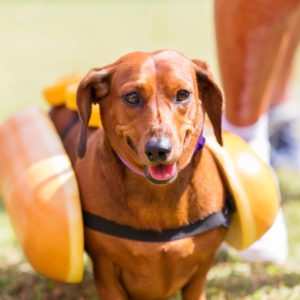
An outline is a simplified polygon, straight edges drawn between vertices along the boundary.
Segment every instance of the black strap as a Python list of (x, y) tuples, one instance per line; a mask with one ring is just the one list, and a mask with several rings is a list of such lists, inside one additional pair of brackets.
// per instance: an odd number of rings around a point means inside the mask
[(196, 235), (221, 226), (228, 229), (231, 222), (229, 214), (229, 208), (226, 201), (225, 207), (219, 212), (210, 215), (204, 219), (188, 225), (176, 228), (164, 230), (162, 232), (158, 232), (151, 230), (138, 230), (132, 227), (125, 225), (121, 225), (83, 210), (83, 216), (84, 226), (90, 229), (106, 234), (126, 239), (144, 242), (164, 242), (177, 240)]
[(70, 131), (73, 127), (79, 120), (79, 116), (76, 116), (72, 121), (67, 127), (63, 133), (61, 137), (61, 140), (64, 141)]

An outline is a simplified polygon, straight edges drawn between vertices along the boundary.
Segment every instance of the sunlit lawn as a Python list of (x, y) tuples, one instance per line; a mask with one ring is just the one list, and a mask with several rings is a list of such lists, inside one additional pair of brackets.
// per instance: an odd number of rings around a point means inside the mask
[[(41, 94), (42, 88), (50, 82), (61, 76), (77, 70), (86, 70), (93, 67), (106, 65), (114, 61), (122, 55), (132, 51), (153, 51), (159, 49), (169, 48), (177, 50), (189, 57), (207, 60), (218, 78), (217, 64), (214, 37), (212, 0), (160, 1), (148, 0), (116, 1), (8, 1), (0, 1), (0, 123), (16, 111), (29, 105), (35, 104), (47, 109)], [(300, 299), (300, 198), (299, 177), (283, 172), (280, 175), (284, 197), (283, 208), (289, 232), (290, 256), (285, 265), (280, 268), (274, 265), (250, 264), (238, 261), (233, 254), (228, 256), (219, 256), (217, 262), (208, 275), (207, 292), (208, 299), (222, 300), (227, 299)], [(41, 299), (70, 300), (97, 299), (95, 288), (93, 283), (90, 262), (86, 259), (85, 275), (82, 283), (75, 285), (57, 283), (37, 275), (27, 263), (16, 241), (3, 207), (0, 205), (0, 300), (13, 299), (37, 300)], [(298, 51), (292, 79), (292, 85), (300, 84), (300, 56)]]

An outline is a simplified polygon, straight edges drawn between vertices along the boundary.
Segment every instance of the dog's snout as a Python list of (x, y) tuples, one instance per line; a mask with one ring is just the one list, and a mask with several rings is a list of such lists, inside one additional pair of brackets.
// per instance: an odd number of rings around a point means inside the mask
[(165, 161), (169, 155), (172, 149), (170, 141), (168, 138), (163, 138), (156, 141), (148, 141), (145, 147), (145, 153), (149, 160), (149, 161), (153, 162), (157, 162), (157, 163)]

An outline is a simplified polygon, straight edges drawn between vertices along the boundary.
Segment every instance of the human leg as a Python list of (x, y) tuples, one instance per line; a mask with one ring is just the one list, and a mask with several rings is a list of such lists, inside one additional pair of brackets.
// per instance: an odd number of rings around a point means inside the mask
[(292, 19), (290, 21), (290, 41), (276, 77), (273, 85), (273, 89), (271, 94), (269, 116), (269, 138), (271, 145), (271, 164), (276, 168), (281, 168), (293, 170), (299, 173), (300, 169), (300, 144), (296, 134), (296, 129), (297, 121), (300, 117), (299, 110), (299, 103), (296, 102), (296, 97), (299, 98), (299, 93), (289, 83), (295, 52), (299, 43), (300, 37), (300, 6)]
[[(299, 9), (300, 1), (292, 0), (259, 1), (247, 0), (229, 1), (223, 0), (215, 0), (215, 16), (217, 40), (220, 69), (226, 101), (225, 117), (222, 128), (236, 133), (246, 140), (255, 152), (268, 164), (270, 159), (269, 153), (268, 128), (268, 120), (267, 113), (271, 100), (276, 82), (286, 75), (280, 72), (285, 68), (285, 72), (289, 73), (283, 62), (292, 48), (292, 43), (296, 43), (292, 34), (291, 25)], [(244, 260), (253, 261), (253, 260), (270, 261), (281, 263), (286, 259), (288, 250), (286, 230), (282, 212), (280, 212), (271, 230), (266, 233), (264, 237), (253, 245), (254, 250), (250, 247), (241, 254)], [(271, 252), (272, 248), (277, 242), (282, 246), (280, 251)]]
[(277, 77), (284, 58), (291, 41), (291, 19), (295, 18), (300, 2), (299, 0), (268, 0), (264, 1), (254, 0), (239, 0), (235, 1), (215, 0), (215, 18), (218, 53), (221, 77), (226, 99), (226, 106), (225, 111), (226, 119), (232, 124), (236, 126), (247, 126), (255, 124), (263, 114), (265, 114), (268, 110), (274, 83)]

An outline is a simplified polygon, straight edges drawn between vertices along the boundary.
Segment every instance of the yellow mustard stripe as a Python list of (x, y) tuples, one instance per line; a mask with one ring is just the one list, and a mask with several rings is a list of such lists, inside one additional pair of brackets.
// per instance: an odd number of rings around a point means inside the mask
[(67, 107), (71, 110), (77, 111), (76, 98), (76, 94), (78, 87), (79, 83), (73, 83), (69, 85), (68, 85), (65, 90), (65, 103), (66, 107)]
[[(64, 105), (71, 110), (77, 111), (76, 98), (76, 93), (80, 82), (82, 78), (84, 73), (75, 73), (68, 76), (64, 77), (60, 79), (56, 82), (45, 89), (44, 90), (44, 95), (47, 101), (50, 105), (54, 107)], [(98, 104), (92, 104), (92, 111), (88, 126), (97, 128), (102, 126), (100, 115), (100, 109)]]
[(88, 72), (76, 72), (69, 75), (60, 78), (52, 84), (45, 88), (43, 91), (44, 96), (49, 104), (54, 107), (62, 105), (65, 103), (65, 90), (67, 86), (73, 83), (79, 83), (83, 78), (86, 74)]

